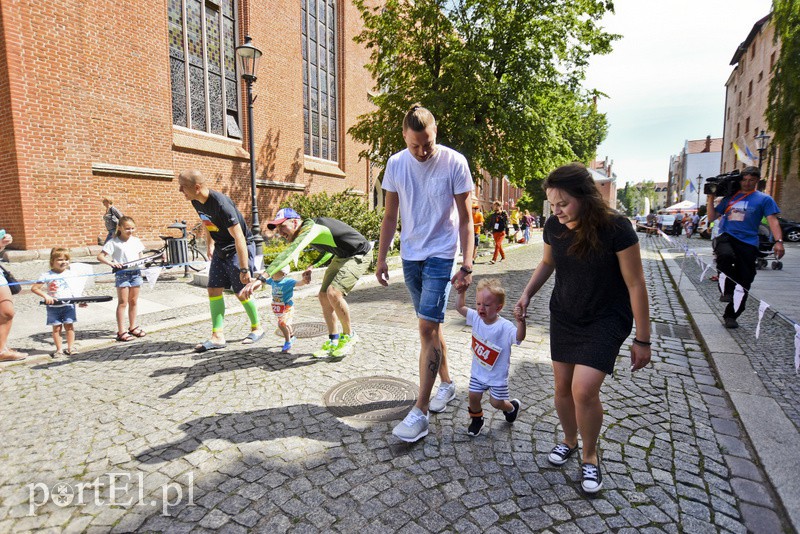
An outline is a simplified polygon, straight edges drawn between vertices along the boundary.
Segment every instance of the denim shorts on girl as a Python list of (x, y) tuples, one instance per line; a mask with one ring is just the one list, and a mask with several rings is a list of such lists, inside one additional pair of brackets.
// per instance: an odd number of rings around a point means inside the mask
[(47, 325), (71, 324), (77, 322), (75, 304), (66, 304), (68, 305), (50, 306), (46, 306), (47, 314)]
[(139, 287), (142, 285), (143, 281), (140, 270), (136, 269), (137, 270), (126, 270), (115, 273), (115, 287), (122, 288)]
[(433, 257), (420, 261), (402, 260), (405, 283), (411, 296), (418, 318), (437, 323), (443, 323), (451, 284), (451, 279), (454, 274), (453, 269), (455, 264), (454, 259), (445, 259)]

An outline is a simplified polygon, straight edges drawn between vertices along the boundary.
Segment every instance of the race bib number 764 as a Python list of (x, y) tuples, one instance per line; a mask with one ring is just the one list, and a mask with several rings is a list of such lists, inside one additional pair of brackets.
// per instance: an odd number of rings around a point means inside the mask
[(489, 369), (493, 367), (500, 353), (500, 348), (497, 346), (489, 342), (476, 338), (473, 334), (472, 341), (472, 349), (475, 356), (480, 364)]

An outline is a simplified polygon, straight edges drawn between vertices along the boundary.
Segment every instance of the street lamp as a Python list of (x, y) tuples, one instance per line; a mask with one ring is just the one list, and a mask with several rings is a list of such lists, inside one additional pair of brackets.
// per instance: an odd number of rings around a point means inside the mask
[(697, 178), (698, 183), (697, 188), (697, 202), (696, 207), (699, 214), (701, 187), (703, 179), (702, 174), (700, 173)]
[(759, 160), (758, 165), (759, 171), (761, 171), (763, 155), (764, 151), (766, 151), (770, 138), (770, 136), (762, 129), (759, 135), (755, 136), (756, 143), (756, 147), (759, 154)]
[(253, 105), (255, 98), (252, 93), (252, 85), (257, 79), (256, 75), (258, 66), (258, 62), (262, 52), (251, 44), (251, 36), (245, 36), (245, 44), (239, 46), (235, 49), (239, 62), (242, 79), (245, 81), (247, 89), (248, 135), (250, 158), (250, 179), (252, 212), (251, 229), (257, 249), (257, 254), (263, 253), (262, 247), (263, 241), (260, 228), (256, 195), (256, 168), (254, 144)]

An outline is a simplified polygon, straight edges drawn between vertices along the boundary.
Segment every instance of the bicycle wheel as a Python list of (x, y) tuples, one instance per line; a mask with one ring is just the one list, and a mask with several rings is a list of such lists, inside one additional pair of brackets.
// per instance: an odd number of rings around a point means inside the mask
[(206, 254), (194, 246), (190, 246), (189, 249), (190, 263), (187, 264), (188, 268), (196, 272), (202, 271), (205, 267), (204, 263), (203, 265), (198, 262), (206, 262), (207, 260)]

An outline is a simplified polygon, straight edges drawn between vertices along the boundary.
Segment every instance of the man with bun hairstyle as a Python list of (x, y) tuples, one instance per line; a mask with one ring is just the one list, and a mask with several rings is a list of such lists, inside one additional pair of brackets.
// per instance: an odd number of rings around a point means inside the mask
[[(449, 375), (442, 325), (451, 284), (460, 292), (466, 291), (471, 282), (474, 242), (471, 213), (473, 182), (466, 158), (455, 150), (436, 144), (437, 127), (433, 114), (419, 104), (413, 104), (404, 117), (402, 132), (407, 148), (388, 158), (382, 185), (385, 192), (385, 213), (381, 228), (376, 276), (381, 285), (388, 286), (389, 273), (386, 258), (400, 216), (402, 221), (401, 244), (404, 277), (418, 318), (421, 347), (419, 357), (420, 386), (417, 402), (405, 419), (394, 428), (393, 434), (403, 441), (414, 442), (428, 434), (428, 411), (443, 412), (448, 402), (455, 398), (455, 386)], [(463, 258), (460, 268), (454, 264), (460, 240)], [(440, 385), (434, 399), (429, 398), (438, 373)]]

